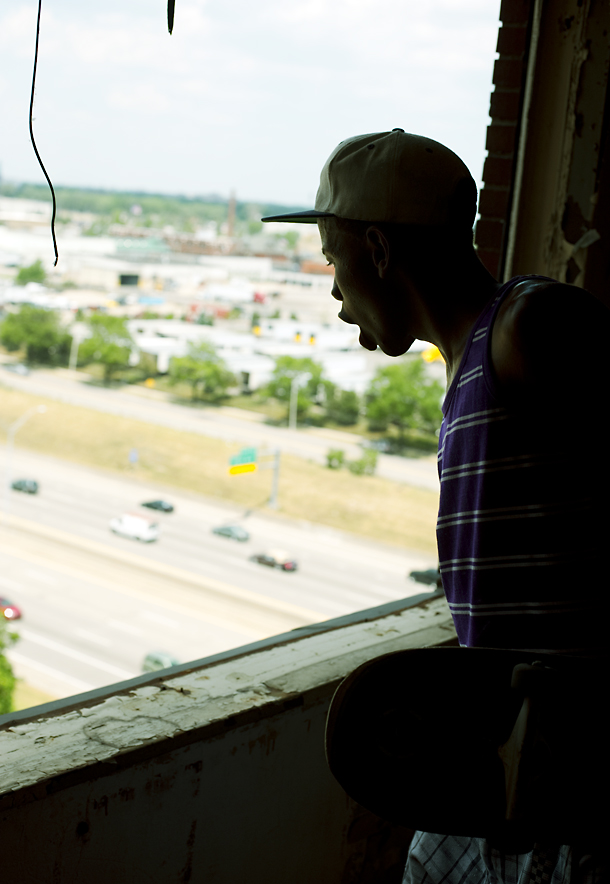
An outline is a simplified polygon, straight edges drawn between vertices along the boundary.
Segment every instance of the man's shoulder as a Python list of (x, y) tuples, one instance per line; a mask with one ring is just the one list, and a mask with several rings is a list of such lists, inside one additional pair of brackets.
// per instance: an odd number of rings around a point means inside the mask
[(576, 360), (586, 360), (592, 368), (602, 366), (610, 337), (610, 310), (598, 299), (584, 289), (547, 278), (531, 277), (516, 282), (503, 301), (496, 318), (492, 334), (492, 364), (499, 383), (508, 391), (518, 393), (520, 388), (533, 385), (532, 393), (537, 386), (548, 387), (552, 378), (560, 378), (565, 368)]

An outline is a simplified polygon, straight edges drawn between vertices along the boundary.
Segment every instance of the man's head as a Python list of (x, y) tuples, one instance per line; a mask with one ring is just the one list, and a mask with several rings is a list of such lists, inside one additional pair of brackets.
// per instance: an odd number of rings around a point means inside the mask
[(356, 221), (429, 226), (472, 227), (476, 211), (476, 186), (466, 166), (450, 149), (433, 140), (396, 129), (389, 132), (375, 133), (352, 137), (340, 143), (330, 155), (322, 170), (314, 210), (266, 217), (263, 221), (282, 220), (314, 224), (319, 218), (334, 217)]
[(439, 289), (437, 282), (441, 268), (449, 269), (455, 256), (472, 251), (472, 227), (476, 211), (476, 186), (466, 166), (452, 151), (435, 141), (396, 129), (388, 132), (357, 136), (342, 142), (331, 154), (322, 171), (314, 210), (262, 218), (266, 221), (280, 220), (319, 224), (322, 237), (323, 252), (336, 269), (332, 295), (343, 303), (339, 317), (361, 327), (360, 343), (368, 349), (382, 348), (389, 356), (404, 353), (422, 329), (411, 294), (422, 288)]

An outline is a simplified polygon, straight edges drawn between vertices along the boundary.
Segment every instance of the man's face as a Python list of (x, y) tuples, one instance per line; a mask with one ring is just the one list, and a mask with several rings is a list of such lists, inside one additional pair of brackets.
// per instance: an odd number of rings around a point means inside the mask
[(325, 219), (319, 223), (322, 240), (322, 250), (327, 260), (335, 269), (334, 283), (331, 292), (332, 296), (342, 303), (338, 316), (342, 321), (360, 326), (360, 343), (364, 348), (373, 351), (379, 346), (387, 355), (394, 356), (400, 355), (407, 351), (415, 339), (407, 333), (406, 300), (403, 293), (396, 290), (387, 277), (380, 276), (370, 248), (365, 238), (339, 228), (333, 219)]

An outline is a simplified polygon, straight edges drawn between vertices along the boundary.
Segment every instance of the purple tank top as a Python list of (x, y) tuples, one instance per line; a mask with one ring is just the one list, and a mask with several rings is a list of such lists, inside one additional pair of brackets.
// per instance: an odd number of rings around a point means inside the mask
[(601, 524), (609, 525), (595, 481), (594, 463), (587, 463), (566, 444), (563, 427), (570, 416), (567, 409), (553, 424), (537, 422), (534, 414), (506, 406), (494, 377), (491, 362), (491, 330), (500, 305), (516, 283), (530, 277), (518, 277), (505, 284), (479, 317), (470, 335), (460, 367), (445, 397), (438, 458), (441, 489), (437, 533), (441, 577), (461, 646), (471, 646), (586, 652), (603, 647), (606, 624), (600, 616), (601, 597), (608, 594), (607, 580), (601, 568), (603, 544), (610, 545), (610, 538), (602, 538)]

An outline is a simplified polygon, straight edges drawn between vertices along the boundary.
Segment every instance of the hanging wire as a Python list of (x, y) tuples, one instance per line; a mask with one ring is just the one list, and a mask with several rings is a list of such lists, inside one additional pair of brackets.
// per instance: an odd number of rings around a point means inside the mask
[(175, 0), (168, 0), (167, 13), (168, 26), (168, 30), (170, 35), (172, 34), (174, 22)]
[(48, 183), (52, 197), (52, 208), (51, 231), (55, 256), (54, 266), (57, 265), (59, 256), (55, 232), (56, 200), (54, 189), (50, 178), (44, 166), (36, 145), (33, 130), (33, 111), (35, 88), (38, 54), (41, 12), (42, 0), (38, 0), (38, 8), (34, 64), (33, 69), (31, 95), (29, 114), (29, 128), (31, 141), (36, 157)]

